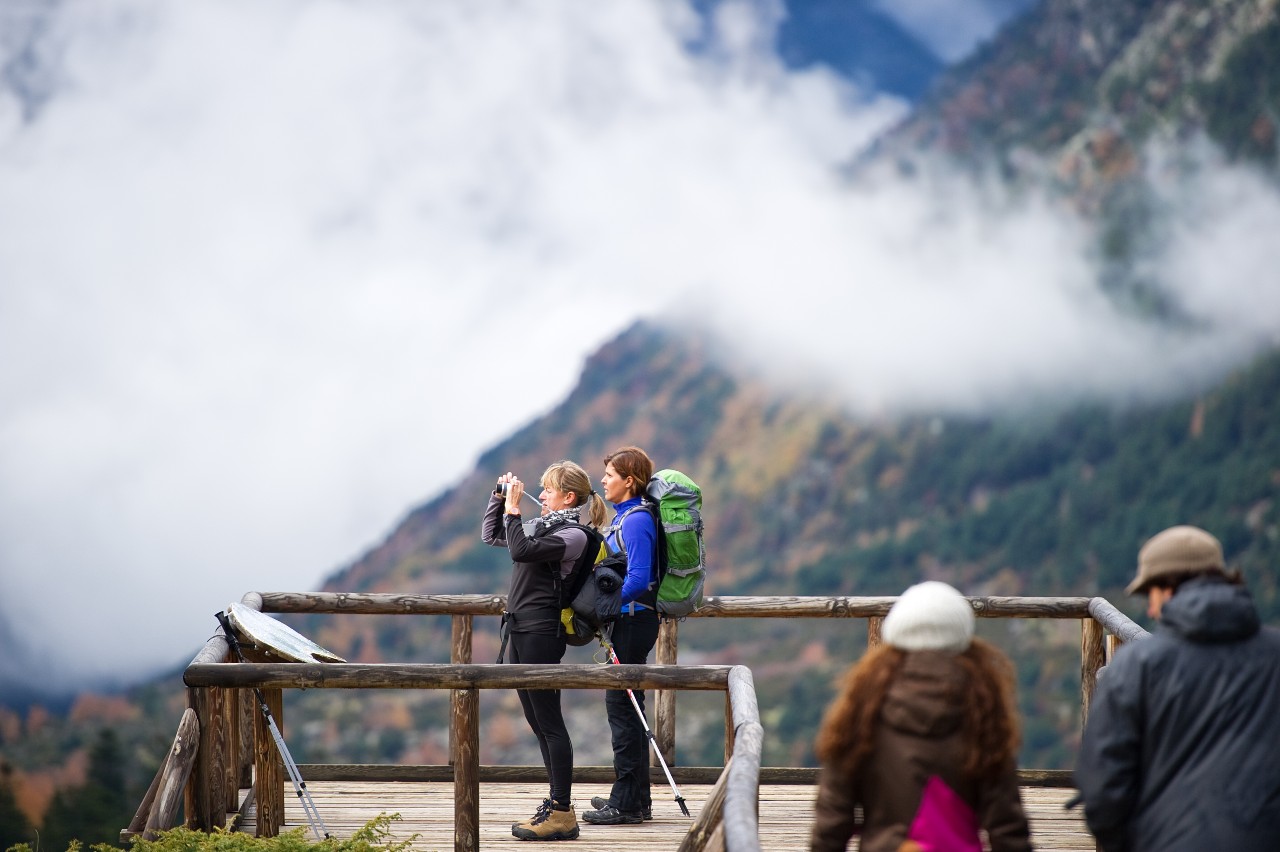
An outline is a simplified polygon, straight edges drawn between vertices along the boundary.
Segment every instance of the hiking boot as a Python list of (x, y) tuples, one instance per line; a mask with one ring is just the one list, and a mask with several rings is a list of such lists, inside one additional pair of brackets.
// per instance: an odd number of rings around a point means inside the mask
[(623, 811), (611, 805), (606, 802), (605, 807), (584, 812), (583, 819), (590, 824), (601, 825), (636, 824), (643, 822), (643, 815), (639, 810), (633, 811)]
[(534, 816), (529, 822), (514, 824), (512, 828), (512, 835), (523, 840), (540, 840), (544, 841), (567, 840), (576, 840), (579, 836), (579, 828), (572, 804), (563, 810), (557, 809), (556, 805), (548, 799), (539, 807)]
[(546, 798), (537, 808), (534, 815), (530, 818), (512, 823), (513, 834), (518, 827), (530, 827), (535, 820), (544, 819), (553, 807), (553, 802), (551, 798)]
[[(600, 810), (609, 806), (609, 800), (604, 797), (595, 796), (591, 798), (590, 802), (593, 809)], [(651, 804), (648, 806), (642, 806), (641, 811), (642, 819), (648, 821), (653, 820)], [(584, 820), (586, 817), (584, 812)]]

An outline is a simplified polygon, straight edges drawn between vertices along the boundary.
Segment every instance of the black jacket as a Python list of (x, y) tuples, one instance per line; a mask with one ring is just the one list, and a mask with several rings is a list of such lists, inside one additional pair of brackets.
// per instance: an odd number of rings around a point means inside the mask
[(560, 632), (560, 581), (571, 572), (587, 544), (589, 535), (577, 524), (561, 523), (549, 527), (534, 523), (530, 532), (526, 532), (521, 515), (504, 515), (504, 501), (500, 496), (491, 495), (482, 523), (482, 539), (492, 546), (508, 548), (513, 561), (512, 577), (506, 608), (514, 617), (509, 627), (511, 632), (529, 632), (555, 635)]
[(1101, 674), (1084, 735), (1075, 779), (1084, 798), (1086, 821), (1105, 852), (1181, 852), (1274, 852), (1280, 848), (1280, 631), (1261, 627), (1249, 592), (1216, 578), (1201, 578), (1184, 583), (1162, 609), (1160, 624), (1153, 636), (1122, 648)]

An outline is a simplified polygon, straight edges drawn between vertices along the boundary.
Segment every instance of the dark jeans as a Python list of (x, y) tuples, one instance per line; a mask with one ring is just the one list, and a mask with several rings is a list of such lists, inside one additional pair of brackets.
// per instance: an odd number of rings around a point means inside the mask
[[(568, 804), (571, 800), (573, 761), (573, 746), (561, 711), (561, 690), (530, 690), (518, 689), (517, 693), (529, 725), (536, 737), (549, 778), (551, 799)], [(566, 644), (563, 636), (516, 632), (511, 632), (509, 640), (509, 662), (514, 663), (560, 663), (565, 652)]]
[[(620, 810), (634, 812), (651, 805), (648, 746), (644, 725), (626, 690), (606, 690), (606, 709), (611, 730), (616, 779), (611, 790), (610, 803)], [(659, 630), (659, 615), (651, 610), (641, 610), (632, 615), (624, 614), (613, 624), (612, 642), (619, 661), (624, 664), (644, 664), (655, 644)], [(644, 690), (632, 690), (643, 713), (645, 704)]]

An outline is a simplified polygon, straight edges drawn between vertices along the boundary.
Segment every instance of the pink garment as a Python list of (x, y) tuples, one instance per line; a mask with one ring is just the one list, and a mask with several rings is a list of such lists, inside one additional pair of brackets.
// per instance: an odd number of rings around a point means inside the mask
[(921, 801), (907, 837), (916, 842), (926, 852), (982, 852), (977, 816), (971, 807), (938, 776), (934, 775), (929, 778), (923, 790)]

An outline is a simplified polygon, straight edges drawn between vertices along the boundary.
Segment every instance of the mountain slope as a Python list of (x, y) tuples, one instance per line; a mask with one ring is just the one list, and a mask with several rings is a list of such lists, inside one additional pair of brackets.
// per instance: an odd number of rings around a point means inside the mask
[[(716, 556), (716, 593), (890, 594), (922, 566), (930, 566), (973, 588), (996, 584), (1003, 568), (1014, 567), (1023, 575), (1020, 585), (1043, 593), (1116, 593), (1127, 581), (1135, 549), (1150, 529), (1179, 518), (1221, 529), (1226, 547), (1248, 570), (1266, 574), (1273, 552), (1262, 539), (1280, 466), (1280, 363), (1273, 354), (1199, 399), (1123, 411), (1097, 406), (1037, 421), (1020, 417), (973, 419), (921, 418), (881, 424), (859, 422), (818, 401), (784, 398), (718, 367), (696, 346), (637, 324), (592, 358), (575, 391), (551, 412), (482, 456), (472, 474), (450, 491), (411, 513), (383, 544), (324, 584), (331, 591), (503, 592), (507, 565), (478, 540), (478, 518), (493, 477), (508, 469), (533, 480), (546, 464), (562, 456), (577, 459), (596, 475), (604, 452), (627, 441), (645, 445), (660, 465), (685, 469), (707, 490), (710, 550)], [(831, 560), (849, 560), (848, 571), (813, 582)], [(1025, 544), (1016, 532), (1034, 521), (1045, 532)], [(1028, 500), (1045, 507), (1043, 514), (1026, 512)], [(1029, 517), (1009, 526), (1018, 506)]]
[(1280, 190), (1280, 2), (1276, 0), (1216, 0), (1197, 4), (1174, 0), (1046, 0), (1010, 24), (969, 59), (944, 73), (916, 110), (859, 159), (850, 172), (863, 177), (890, 172), (896, 176), (928, 181), (942, 162), (946, 171), (958, 165), (991, 177), (1008, 189), (1048, 194), (1080, 213), (1093, 239), (1092, 256), (1100, 289), (1120, 308), (1139, 317), (1187, 323), (1196, 321), (1160, 260), (1176, 252), (1181, 235), (1222, 219), (1244, 204), (1214, 202), (1213, 180), (1234, 169), (1235, 181)]
[(1276, 0), (1216, 0), (1204, 4), (1166, 0), (1118, 3), (1107, 0), (1046, 0), (1013, 23), (970, 59), (945, 73), (919, 108), (883, 142), (882, 149), (904, 158), (932, 150), (965, 160), (996, 159), (1012, 174), (1040, 170), (1043, 159), (1073, 192), (1087, 193), (1138, 171), (1144, 146), (1155, 135), (1179, 140), (1202, 130), (1231, 152), (1274, 164), (1280, 117), (1280, 17)]

